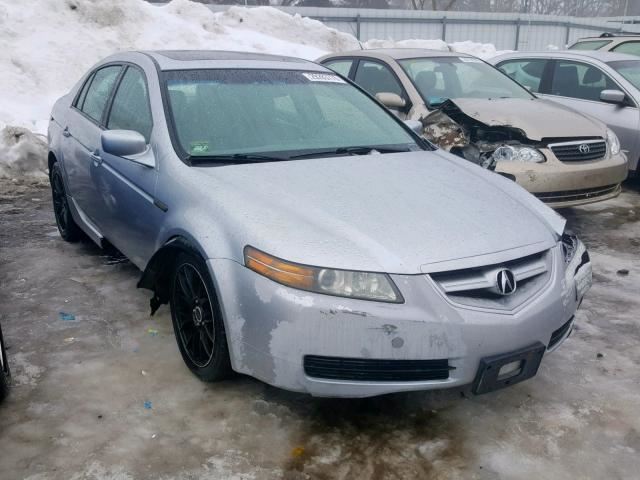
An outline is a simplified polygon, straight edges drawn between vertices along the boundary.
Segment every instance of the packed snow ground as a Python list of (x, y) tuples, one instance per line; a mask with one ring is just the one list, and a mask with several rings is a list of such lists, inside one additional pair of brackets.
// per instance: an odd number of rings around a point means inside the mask
[[(118, 51), (133, 49), (213, 49), (283, 54), (313, 60), (326, 53), (361, 48), (355, 37), (328, 27), (319, 21), (288, 14), (271, 7), (252, 8), (230, 7), (227, 11), (214, 13), (203, 5), (187, 0), (175, 0), (163, 6), (154, 6), (142, 0), (32, 0), (26, 1), (0, 0), (0, 132), (0, 177), (18, 177), (24, 175), (44, 175), (46, 147), (43, 140), (51, 107), (57, 98), (67, 92), (86, 70), (102, 58)], [(497, 54), (494, 46), (467, 41), (448, 44), (440, 40), (372, 40), (363, 44), (364, 48), (400, 46), (459, 51), (485, 57)]]

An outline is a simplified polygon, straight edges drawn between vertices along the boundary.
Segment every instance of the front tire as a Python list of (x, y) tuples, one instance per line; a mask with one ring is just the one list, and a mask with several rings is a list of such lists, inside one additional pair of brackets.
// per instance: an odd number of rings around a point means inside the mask
[(228, 377), (231, 371), (227, 341), (221, 312), (216, 294), (205, 262), (194, 254), (181, 253), (177, 258), (171, 281), (170, 305), (173, 325), (177, 343), (184, 361), (192, 372), (203, 381), (210, 382), (217, 381)]
[(57, 161), (52, 166), (50, 174), (50, 179), (54, 212), (56, 222), (60, 235), (65, 241), (72, 242), (79, 240), (81, 233), (81, 229), (76, 223), (72, 216), (68, 201), (63, 179), (62, 170)]

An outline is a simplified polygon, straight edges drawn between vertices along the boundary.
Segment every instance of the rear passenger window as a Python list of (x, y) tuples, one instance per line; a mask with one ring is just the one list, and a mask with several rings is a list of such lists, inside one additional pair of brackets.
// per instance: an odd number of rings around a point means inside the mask
[(81, 109), (85, 100), (86, 95), (93, 78), (93, 74), (89, 76), (89, 77), (85, 82), (78, 96), (74, 105), (76, 108)]
[(635, 42), (629, 41), (631, 42), (625, 42), (620, 44), (612, 49), (612, 51), (640, 56), (640, 42)]
[(323, 65), (342, 75), (345, 77), (348, 77), (353, 61), (351, 60), (338, 60), (334, 61), (328, 62)]
[(96, 72), (86, 94), (81, 110), (87, 115), (98, 122), (101, 122), (102, 116), (106, 105), (116, 80), (121, 70), (121, 66), (110, 66), (101, 69)]
[(498, 68), (507, 75), (522, 85), (529, 88), (533, 92), (539, 92), (543, 75), (547, 62), (545, 59), (525, 59), (521, 60), (512, 60), (501, 63)]
[(112, 129), (120, 129), (136, 131), (143, 135), (148, 144), (152, 128), (152, 120), (146, 83), (142, 72), (136, 68), (132, 67), (128, 67), (116, 92), (108, 119), (107, 128)]
[(376, 62), (366, 61), (360, 61), (355, 77), (355, 82), (361, 87), (369, 93), (374, 96), (379, 93), (385, 92), (394, 93), (404, 98), (405, 96), (402, 88), (398, 81), (388, 67)]
[(599, 101), (601, 91), (607, 89), (621, 90), (620, 87), (597, 67), (579, 62), (558, 60), (555, 64), (550, 94), (586, 100)]

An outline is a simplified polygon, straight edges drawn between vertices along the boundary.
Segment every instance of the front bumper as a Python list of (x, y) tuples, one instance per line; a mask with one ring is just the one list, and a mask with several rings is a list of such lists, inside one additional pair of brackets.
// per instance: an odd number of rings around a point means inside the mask
[[(428, 275), (392, 275), (393, 279), (405, 298), (405, 304), (391, 304), (342, 298), (300, 291), (283, 286), (261, 276), (234, 261), (219, 259), (209, 261), (223, 311), (232, 365), (236, 371), (250, 375), (279, 388), (328, 397), (364, 397), (404, 391), (438, 389), (468, 385), (473, 382), (483, 358), (524, 348), (538, 341), (548, 348), (553, 334), (573, 317), (580, 301), (572, 274), (567, 284), (561, 248), (553, 247), (554, 266), (548, 282), (542, 290), (513, 311), (496, 310), (458, 305), (449, 300)], [(387, 360), (447, 360), (450, 371), (447, 378), (422, 381), (366, 381), (315, 377), (304, 371), (305, 356)], [(557, 347), (568, 333), (552, 346)]]
[(618, 196), (621, 190), (620, 183), (626, 179), (628, 174), (627, 157), (622, 153), (603, 160), (580, 162), (560, 162), (549, 149), (541, 149), (547, 160), (542, 163), (514, 162), (498, 162), (495, 171), (510, 178), (551, 207), (558, 208), (574, 206), (606, 200)]

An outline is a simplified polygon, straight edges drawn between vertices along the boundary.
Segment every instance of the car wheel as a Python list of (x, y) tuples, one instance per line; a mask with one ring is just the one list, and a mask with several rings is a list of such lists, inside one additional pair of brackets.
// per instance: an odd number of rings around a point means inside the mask
[(8, 393), (9, 389), (8, 381), (10, 376), (9, 369), (6, 354), (6, 350), (3, 342), (1, 329), (0, 331), (0, 402), (5, 399)]
[(184, 361), (194, 374), (204, 381), (210, 382), (220, 380), (228, 376), (231, 371), (227, 341), (220, 308), (207, 267), (203, 260), (191, 254), (181, 253), (177, 259), (172, 277), (170, 304), (174, 330), (177, 342)]
[(57, 162), (53, 164), (50, 175), (54, 213), (58, 229), (62, 238), (66, 241), (71, 242), (77, 241), (81, 235), (81, 231), (79, 227), (75, 222), (73, 218), (70, 210), (64, 185), (62, 171), (60, 166)]

